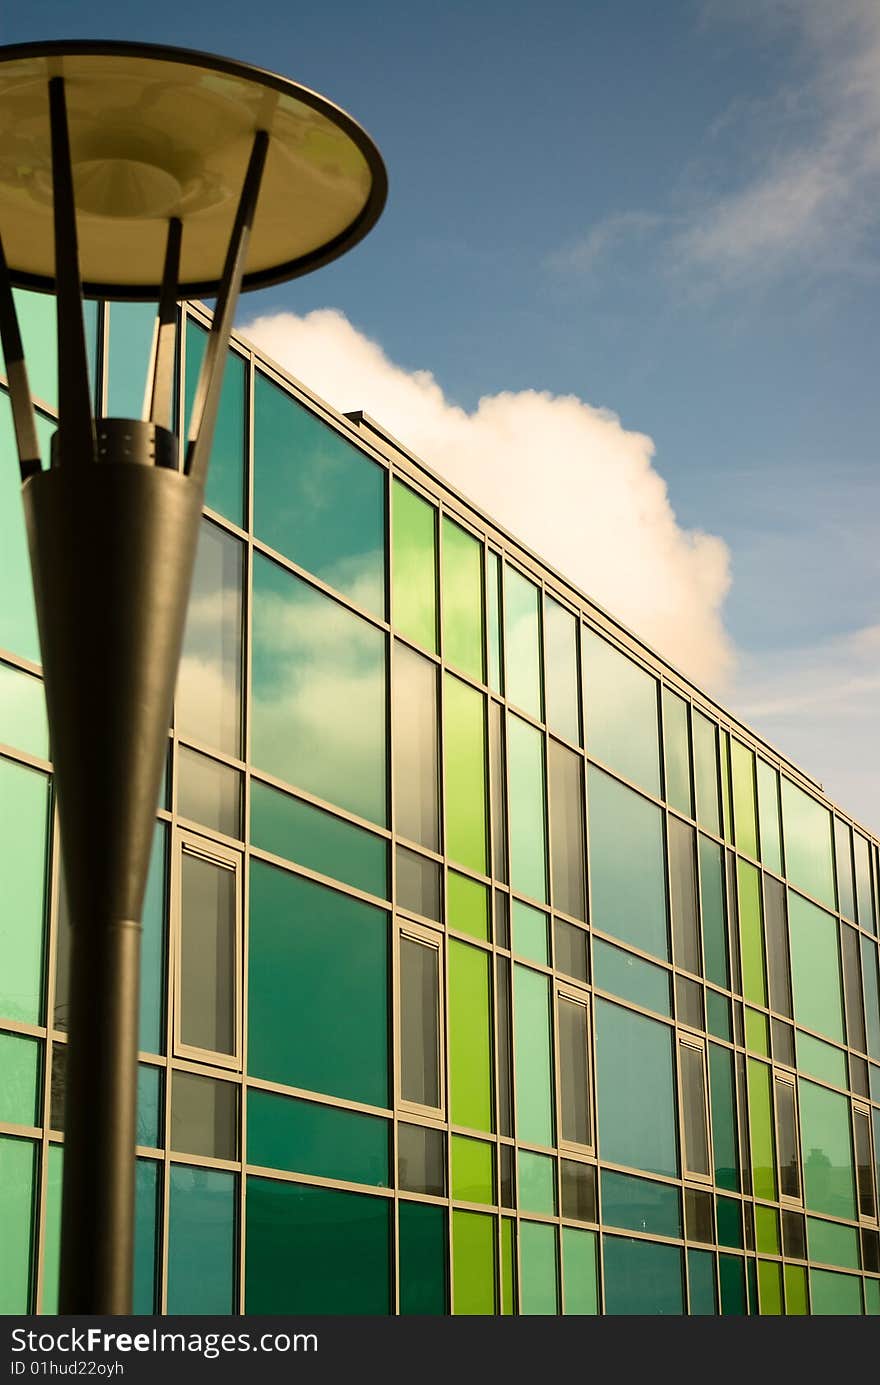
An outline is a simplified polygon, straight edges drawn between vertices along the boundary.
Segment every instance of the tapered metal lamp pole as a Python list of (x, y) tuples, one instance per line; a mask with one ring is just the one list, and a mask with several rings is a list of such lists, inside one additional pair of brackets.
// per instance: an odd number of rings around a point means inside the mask
[[(374, 224), (385, 200), (384, 170), (376, 149), (350, 118), (322, 98), (284, 79), (203, 55), (124, 44), (52, 44), (0, 51), (0, 141), (5, 111), (30, 120), (30, 158), (42, 178), (0, 177), (0, 326), (20, 467), (42, 655), (63, 860), (72, 930), (59, 1311), (124, 1314), (131, 1312), (141, 912), (211, 446), (232, 319), (240, 288), (292, 277), (342, 253)], [(85, 288), (104, 297), (158, 297), (157, 323), (143, 420), (93, 418), (82, 310), (82, 260), (90, 265)], [(55, 289), (58, 309), (59, 414), (49, 470), (42, 469), (12, 283)], [(218, 299), (183, 456), (172, 431), (178, 300), (195, 292)], [(107, 283), (94, 271), (128, 234), (149, 262), (133, 266), (128, 281)], [(116, 135), (90, 113), (97, 83), (107, 92), (108, 71), (123, 84), (115, 99)], [(237, 153), (222, 144), (215, 159), (203, 133), (224, 118), (235, 135)], [(32, 226), (46, 218), (46, 185), (51, 188), (51, 266)], [(188, 114), (204, 143), (182, 136), (182, 150), (168, 132)], [(45, 93), (49, 130), (34, 122), (37, 93)], [(162, 113), (175, 82), (187, 109)], [(338, 137), (330, 161), (315, 132)], [(217, 96), (217, 70), (228, 80), (221, 99)], [(296, 231), (297, 215), (308, 224), (305, 237)], [(323, 152), (309, 164), (309, 142)], [(304, 218), (299, 196), (311, 198)]]

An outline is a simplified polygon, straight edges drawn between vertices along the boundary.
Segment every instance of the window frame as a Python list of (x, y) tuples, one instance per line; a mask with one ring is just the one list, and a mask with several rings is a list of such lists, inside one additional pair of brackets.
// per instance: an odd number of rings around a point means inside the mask
[[(714, 1157), (710, 1111), (710, 1097), (706, 1039), (692, 1030), (676, 1028), (676, 1073), (678, 1084), (678, 1108), (681, 1174), (682, 1179), (706, 1189), (714, 1186)], [(703, 1087), (702, 1109), (707, 1158), (707, 1172), (703, 1173), (688, 1167), (688, 1149), (686, 1137), (685, 1086), (682, 1075), (682, 1048), (692, 1049), (700, 1055)]]
[[(594, 1030), (591, 999), (591, 992), (571, 982), (561, 980), (558, 976), (553, 976), (552, 1046), (555, 1088), (556, 1147), (558, 1152), (582, 1156), (589, 1154), (595, 1157), (596, 1147), (597, 1120), (595, 1106), (595, 1074), (593, 1068), (593, 1036)], [(586, 1144), (564, 1138), (562, 1078), (562, 1065), (560, 1059), (560, 1045), (559, 1002), (560, 998), (580, 1006), (585, 1010), (586, 1024), (586, 1069), (588, 1082), (587, 1097), (587, 1110), (591, 1140)], [(558, 1192), (561, 1198), (561, 1184)]]
[[(797, 1075), (792, 1071), (781, 1070), (774, 1065), (771, 1070), (773, 1093), (773, 1120), (774, 1128), (776, 1173), (780, 1206), (785, 1209), (804, 1209), (804, 1180), (800, 1130), (798, 1090)], [(777, 1084), (783, 1084), (792, 1090), (794, 1134), (797, 1152), (799, 1193), (796, 1197), (783, 1192), (783, 1179), (782, 1175), (779, 1106), (777, 1098)]]
[[(875, 1147), (873, 1125), (870, 1106), (866, 1101), (853, 1098), (851, 1103), (854, 1167), (855, 1175), (857, 1208), (859, 1224), (869, 1228), (876, 1227), (880, 1221), (880, 1190), (877, 1186), (876, 1170), (878, 1153)], [(869, 1166), (874, 1204), (873, 1216), (862, 1212), (859, 1188), (859, 1165), (857, 1159), (857, 1146), (855, 1134), (856, 1118), (857, 1114), (864, 1119), (867, 1127)]]
[[(415, 1122), (435, 1126), (446, 1123), (447, 1115), (446, 1028), (446, 951), (444, 934), (440, 929), (427, 926), (408, 917), (395, 915), (394, 940), (394, 962), (395, 980), (393, 1005), (395, 1092), (397, 1107), (402, 1115), (415, 1118)], [(403, 1038), (402, 965), (401, 946), (404, 939), (432, 948), (437, 954), (437, 1006), (438, 1036), (437, 1051), (439, 1106), (431, 1106), (408, 1099), (403, 1095)]]
[[(174, 1056), (213, 1068), (242, 1072), (243, 1066), (243, 853), (189, 829), (177, 827), (173, 833), (172, 850), (171, 895), (172, 998), (173, 1006), (172, 1044)], [(234, 880), (233, 964), (232, 969), (233, 1003), (233, 1053), (226, 1054), (184, 1043), (181, 1036), (182, 1004), (183, 881), (183, 861), (186, 854), (233, 873)]]

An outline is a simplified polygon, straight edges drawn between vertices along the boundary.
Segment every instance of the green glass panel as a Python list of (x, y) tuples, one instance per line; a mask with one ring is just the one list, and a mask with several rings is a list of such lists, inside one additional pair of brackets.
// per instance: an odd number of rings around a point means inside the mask
[(50, 1145), (46, 1156), (46, 1193), (43, 1217), (43, 1272), (42, 1295), (39, 1311), (45, 1315), (57, 1315), (60, 1262), (61, 1218), (61, 1202), (64, 1152), (62, 1145)]
[(717, 1315), (715, 1271), (715, 1257), (711, 1252), (688, 1249), (687, 1254), (687, 1261), (689, 1285), (689, 1315)]
[(700, 893), (703, 943), (707, 980), (726, 989), (730, 986), (722, 847), (700, 833), (699, 846)]
[(724, 838), (729, 843), (733, 841), (732, 793), (730, 763), (730, 734), (722, 729), (719, 732), (720, 759), (721, 773), (721, 786), (723, 810)]
[(484, 644), (483, 621), (483, 546), (479, 541), (445, 516), (442, 523), (442, 600), (443, 654), (445, 662), (461, 670), (480, 682), (484, 681), (483, 652)]
[(707, 1029), (709, 1033), (716, 1037), (730, 1041), (732, 1037), (730, 1002), (727, 997), (707, 989), (706, 998)]
[(800, 1079), (798, 1085), (800, 1125), (804, 1178), (804, 1201), (808, 1210), (848, 1219), (856, 1219), (856, 1204), (849, 1103), (846, 1097)]
[(731, 753), (736, 841), (737, 848), (754, 858), (758, 858), (755, 775), (755, 758), (753, 752), (734, 738), (731, 743)]
[(716, 1200), (717, 1232), (719, 1245), (742, 1249), (743, 1244), (742, 1221), (742, 1203), (731, 1198), (718, 1196)]
[(600, 1156), (610, 1162), (674, 1177), (678, 1176), (677, 1117), (673, 1069), (672, 1031), (666, 1026), (604, 1000), (596, 1001), (597, 1051), (598, 1124)]
[[(876, 1060), (880, 1060), (880, 972), (877, 945), (863, 935), (861, 941), (861, 956), (868, 1052), (870, 1056)], [(872, 1068), (872, 1099), (880, 1103), (880, 1070)]]
[(551, 1056), (551, 1015), (549, 978), (519, 964), (514, 969), (514, 1047), (517, 1137), (524, 1141), (548, 1147), (553, 1145), (553, 1090)]
[(393, 523), (392, 546), (393, 578), (393, 624), (397, 630), (433, 652), (437, 652), (437, 571), (436, 508), (396, 479), (393, 483)]
[(39, 1087), (41, 1063), (41, 1043), (16, 1034), (0, 1033), (0, 1121), (26, 1126), (40, 1125), (40, 1096)]
[(250, 1089), (247, 1099), (248, 1163), (321, 1177), (385, 1187), (389, 1185), (389, 1123), (381, 1118), (335, 1107), (286, 1097), (257, 1089)]
[(823, 1270), (810, 1269), (810, 1282), (811, 1310), (813, 1316), (826, 1315), (861, 1315), (862, 1311), (861, 1281), (856, 1275), (846, 1275)]
[(556, 1315), (558, 1310), (557, 1232), (554, 1226), (527, 1221), (519, 1221), (520, 1260), (520, 1315)]
[(850, 827), (839, 819), (834, 818), (834, 829), (835, 857), (837, 877), (838, 905), (841, 913), (850, 919), (856, 920), (852, 851), (852, 835)]
[(453, 1313), (457, 1315), (493, 1315), (496, 1310), (495, 1288), (496, 1222), (494, 1217), (478, 1213), (455, 1210), (452, 1216)]
[(554, 1216), (556, 1212), (556, 1161), (551, 1157), (519, 1149), (517, 1153), (518, 1193), (518, 1206), (521, 1211), (543, 1214)]
[(596, 938), (593, 942), (594, 983), (597, 987), (649, 1009), (671, 1017), (672, 1009), (669, 972), (617, 947)]
[(763, 1006), (767, 1006), (767, 1000), (760, 872), (747, 862), (737, 859), (737, 885), (743, 990), (743, 994), (746, 999)]
[(783, 776), (782, 781), (782, 813), (786, 871), (789, 880), (798, 888), (811, 895), (831, 908), (835, 908), (835, 887), (832, 852), (832, 825), (830, 812)]
[(606, 1313), (610, 1315), (680, 1315), (684, 1313), (684, 1300), (681, 1250), (673, 1246), (621, 1237), (605, 1235), (603, 1239), (603, 1252)]
[(757, 762), (757, 780), (758, 808), (760, 828), (760, 856), (765, 866), (778, 874), (782, 875), (781, 827), (779, 813), (779, 777), (777, 772), (759, 758)]
[(597, 1315), (599, 1311), (599, 1299), (597, 1253), (597, 1238), (595, 1232), (564, 1226), (562, 1230), (562, 1254), (564, 1313), (568, 1315)]
[(803, 1073), (842, 1088), (848, 1088), (847, 1071), (847, 1062), (845, 1052), (798, 1030), (796, 1036), (797, 1067)]
[(447, 1312), (446, 1269), (447, 1214), (443, 1207), (404, 1201), (398, 1207), (399, 1261), (399, 1311), (401, 1315), (443, 1315)]
[(516, 1261), (515, 1238), (515, 1222), (510, 1218), (502, 1218), (501, 1229), (501, 1315), (512, 1316), (517, 1312), (516, 1297)]
[(511, 883), (516, 890), (541, 901), (547, 900), (547, 860), (544, 755), (544, 740), (540, 732), (517, 717), (510, 715), (507, 721), (509, 825), (511, 864)]
[(588, 754), (658, 797), (661, 793), (656, 680), (629, 658), (584, 626), (582, 645), (585, 716), (585, 741)]
[(859, 1234), (858, 1229), (808, 1216), (807, 1224), (808, 1258), (814, 1262), (846, 1268), (860, 1269), (860, 1262)]
[[(31, 1141), (0, 1137), (0, 1224), (3, 1228), (3, 1249), (0, 1255), (0, 1315), (27, 1314), (30, 1308), (30, 1292), (34, 1185), (36, 1145)], [(7, 1056), (0, 1053), (0, 1063)]]
[(721, 1291), (722, 1311), (723, 1315), (746, 1315), (747, 1311), (745, 1293), (745, 1285), (742, 1258), (723, 1254), (719, 1258), (719, 1270)]
[(512, 950), (519, 956), (544, 965), (549, 965), (548, 918), (544, 913), (518, 900), (514, 900), (512, 910), (513, 933), (512, 938)]
[(863, 1285), (865, 1305), (864, 1310), (866, 1315), (880, 1315), (880, 1280), (864, 1278)]
[(453, 1134), (451, 1142), (451, 1172), (452, 1196), (455, 1200), (476, 1203), (495, 1204), (494, 1177), (495, 1145)]
[(162, 823), (157, 823), (154, 832), (142, 916), (139, 1028), (139, 1046), (142, 1051), (157, 1054), (163, 1053), (165, 1044), (165, 969), (167, 926), (166, 908), (167, 892), (167, 871), (166, 864), (168, 828)]
[(138, 1071), (136, 1143), (140, 1146), (155, 1148), (161, 1145), (162, 1115), (164, 1109), (162, 1072), (160, 1068), (145, 1064), (138, 1064)]
[(488, 683), (493, 692), (499, 693), (503, 692), (502, 671), (501, 603), (502, 566), (499, 555), (490, 550), (487, 554), (487, 623), (488, 645)]
[(776, 1209), (760, 1205), (755, 1205), (755, 1224), (756, 1248), (759, 1253), (776, 1255), (780, 1253), (779, 1226), (778, 1213)]
[(716, 835), (720, 835), (720, 818), (718, 764), (718, 727), (696, 710), (693, 714), (694, 768), (696, 795), (696, 814), (698, 822)]
[(845, 1043), (844, 1016), (837, 920), (833, 917), (789, 890), (788, 901), (794, 1010), (796, 1023)]
[(592, 916), (593, 926), (666, 961), (669, 957), (662, 812), (654, 805), (590, 764), (588, 771), (588, 783)]
[(857, 830), (853, 835), (858, 921), (862, 928), (867, 931), (876, 932), (871, 880), (871, 868), (868, 842)]
[(308, 1315), (385, 1315), (391, 1312), (391, 1199), (251, 1176), (247, 1177), (246, 1220), (245, 1312), (251, 1314)]
[(770, 1057), (770, 1041), (768, 1016), (763, 1013), (752, 1009), (747, 1006), (745, 1010), (745, 1032), (746, 1046), (750, 1052)]
[(808, 1315), (806, 1271), (803, 1267), (794, 1265), (786, 1264), (784, 1268), (785, 1300), (785, 1309), (786, 1315)]
[[(241, 527), (244, 523), (244, 492), (245, 404), (247, 377), (247, 365), (242, 357), (230, 349), (227, 353), (214, 436), (207, 473), (205, 504)], [(191, 412), (207, 342), (207, 332), (189, 317), (186, 326), (184, 392), (184, 436), (188, 435)]]
[(602, 1219), (607, 1225), (672, 1238), (683, 1237), (680, 1190), (676, 1187), (603, 1169), (601, 1176)]
[(505, 682), (508, 699), (538, 720), (542, 719), (541, 670), (540, 591), (536, 586), (514, 569), (504, 564), (504, 624)]
[(285, 391), (257, 371), (254, 386), (254, 530), (257, 537), (365, 609), (385, 616), (385, 471)]
[(109, 417), (140, 419), (143, 415), (146, 384), (157, 314), (156, 303), (119, 301), (109, 304), (109, 340), (107, 382), (107, 413)]
[[(57, 310), (54, 296), (24, 289), (14, 288), (13, 294), (28, 372), (32, 396), (57, 409), (58, 370), (57, 355)], [(93, 315), (96, 305), (90, 303), (87, 307)], [(141, 404), (143, 399), (143, 383), (141, 389)]]
[(579, 691), (577, 645), (577, 620), (574, 614), (549, 597), (545, 595), (544, 617), (546, 705), (546, 719), (548, 728), (576, 745), (580, 743)]
[(782, 1302), (782, 1283), (781, 1266), (778, 1262), (758, 1260), (757, 1265), (758, 1287), (760, 1311), (761, 1315), (781, 1315), (783, 1311)]
[(175, 700), (176, 731), (182, 738), (205, 744), (235, 757), (241, 753), (242, 705), (244, 544), (206, 518), (201, 524)]
[(248, 1059), (250, 1075), (383, 1107), (388, 1104), (388, 919), (383, 911), (318, 884), (252, 860), (250, 882), (249, 1017)]
[(132, 1310), (134, 1314), (151, 1316), (156, 1313), (156, 1277), (157, 1222), (159, 1210), (159, 1164), (153, 1160), (138, 1159), (136, 1163), (134, 1273)]
[(730, 1051), (716, 1044), (709, 1044), (710, 1097), (711, 1101), (713, 1143), (715, 1167), (715, 1182), (718, 1187), (733, 1191), (739, 1190), (739, 1167), (737, 1149), (737, 1132), (733, 1056)]
[(254, 558), (253, 654), (252, 666), (252, 757), (255, 765), (319, 797), (375, 822), (386, 823), (386, 642), (384, 634), (292, 574), (257, 554)]
[(746, 1260), (746, 1271), (750, 1314), (755, 1315), (759, 1314), (758, 1294), (757, 1277), (755, 1260), (751, 1258)]
[(43, 759), (49, 758), (47, 717), (42, 680), (0, 661), (0, 742)]
[(168, 1314), (228, 1314), (232, 1312), (235, 1279), (237, 1179), (233, 1173), (175, 1164), (170, 1168), (170, 1193), (168, 1264)]
[(449, 927), (482, 940), (489, 940), (489, 897), (487, 887), (450, 869), (447, 879), (447, 920)]
[[(0, 389), (0, 646), (34, 662), (41, 661), (23, 505), (21, 499), (21, 483), (10, 408), (7, 394)], [(48, 459), (50, 440), (55, 426), (38, 414), (36, 420), (38, 440), (43, 457)], [(54, 315), (54, 301), (47, 297), (46, 302), (51, 304)]]
[(322, 874), (337, 878), (354, 887), (382, 898), (388, 897), (387, 858), (387, 841), (306, 802), (252, 779), (251, 784), (251, 845), (296, 862)]
[(662, 694), (663, 728), (666, 802), (688, 816), (693, 816), (691, 786), (691, 765), (688, 729), (688, 703), (664, 687)]
[(492, 1129), (492, 1078), (491, 997), (488, 953), (450, 938), (448, 946), (449, 986), (449, 1048), (451, 1115), (455, 1123), (469, 1128), (488, 1131)]
[(487, 873), (486, 815), (487, 811), (486, 758), (486, 709), (484, 696), (451, 674), (444, 675), (444, 749), (446, 804), (446, 850), (449, 858), (479, 873)]
[(42, 1017), (42, 996), (49, 794), (47, 776), (0, 758), (0, 879), (3, 883), (3, 909), (0, 915), (0, 1015), (15, 1020), (38, 1024)]
[(777, 1195), (770, 1074), (770, 1068), (756, 1060), (748, 1059), (749, 1096), (749, 1126), (751, 1145), (754, 1196), (773, 1201)]

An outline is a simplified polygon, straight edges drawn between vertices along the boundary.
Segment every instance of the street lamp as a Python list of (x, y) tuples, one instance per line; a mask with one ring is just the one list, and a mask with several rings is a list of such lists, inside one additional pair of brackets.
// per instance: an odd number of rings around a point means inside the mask
[[(60, 1292), (61, 1313), (131, 1312), (140, 924), (149, 857), (211, 446), (232, 319), (239, 292), (296, 277), (341, 255), (369, 232), (385, 205), (386, 175), (379, 151), (361, 128), (332, 102), (286, 79), (234, 61), (172, 48), (117, 42), (56, 42), (0, 48), (0, 328), (19, 460), (40, 638), (64, 868), (72, 929)], [(112, 299), (159, 300), (142, 420), (92, 417), (81, 294)], [(58, 320), (59, 417), (48, 470), (42, 467), (12, 286), (56, 292)], [(216, 307), (184, 448), (172, 431), (178, 299), (216, 297)]]

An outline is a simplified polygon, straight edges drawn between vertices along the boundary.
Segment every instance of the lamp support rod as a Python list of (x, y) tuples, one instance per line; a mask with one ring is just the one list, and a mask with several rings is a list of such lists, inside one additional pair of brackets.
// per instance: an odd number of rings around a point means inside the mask
[(41, 460), (33, 406), (16, 308), (1, 236), (0, 238), (0, 338), (4, 354), (15, 438), (22, 482), (41, 469)]

